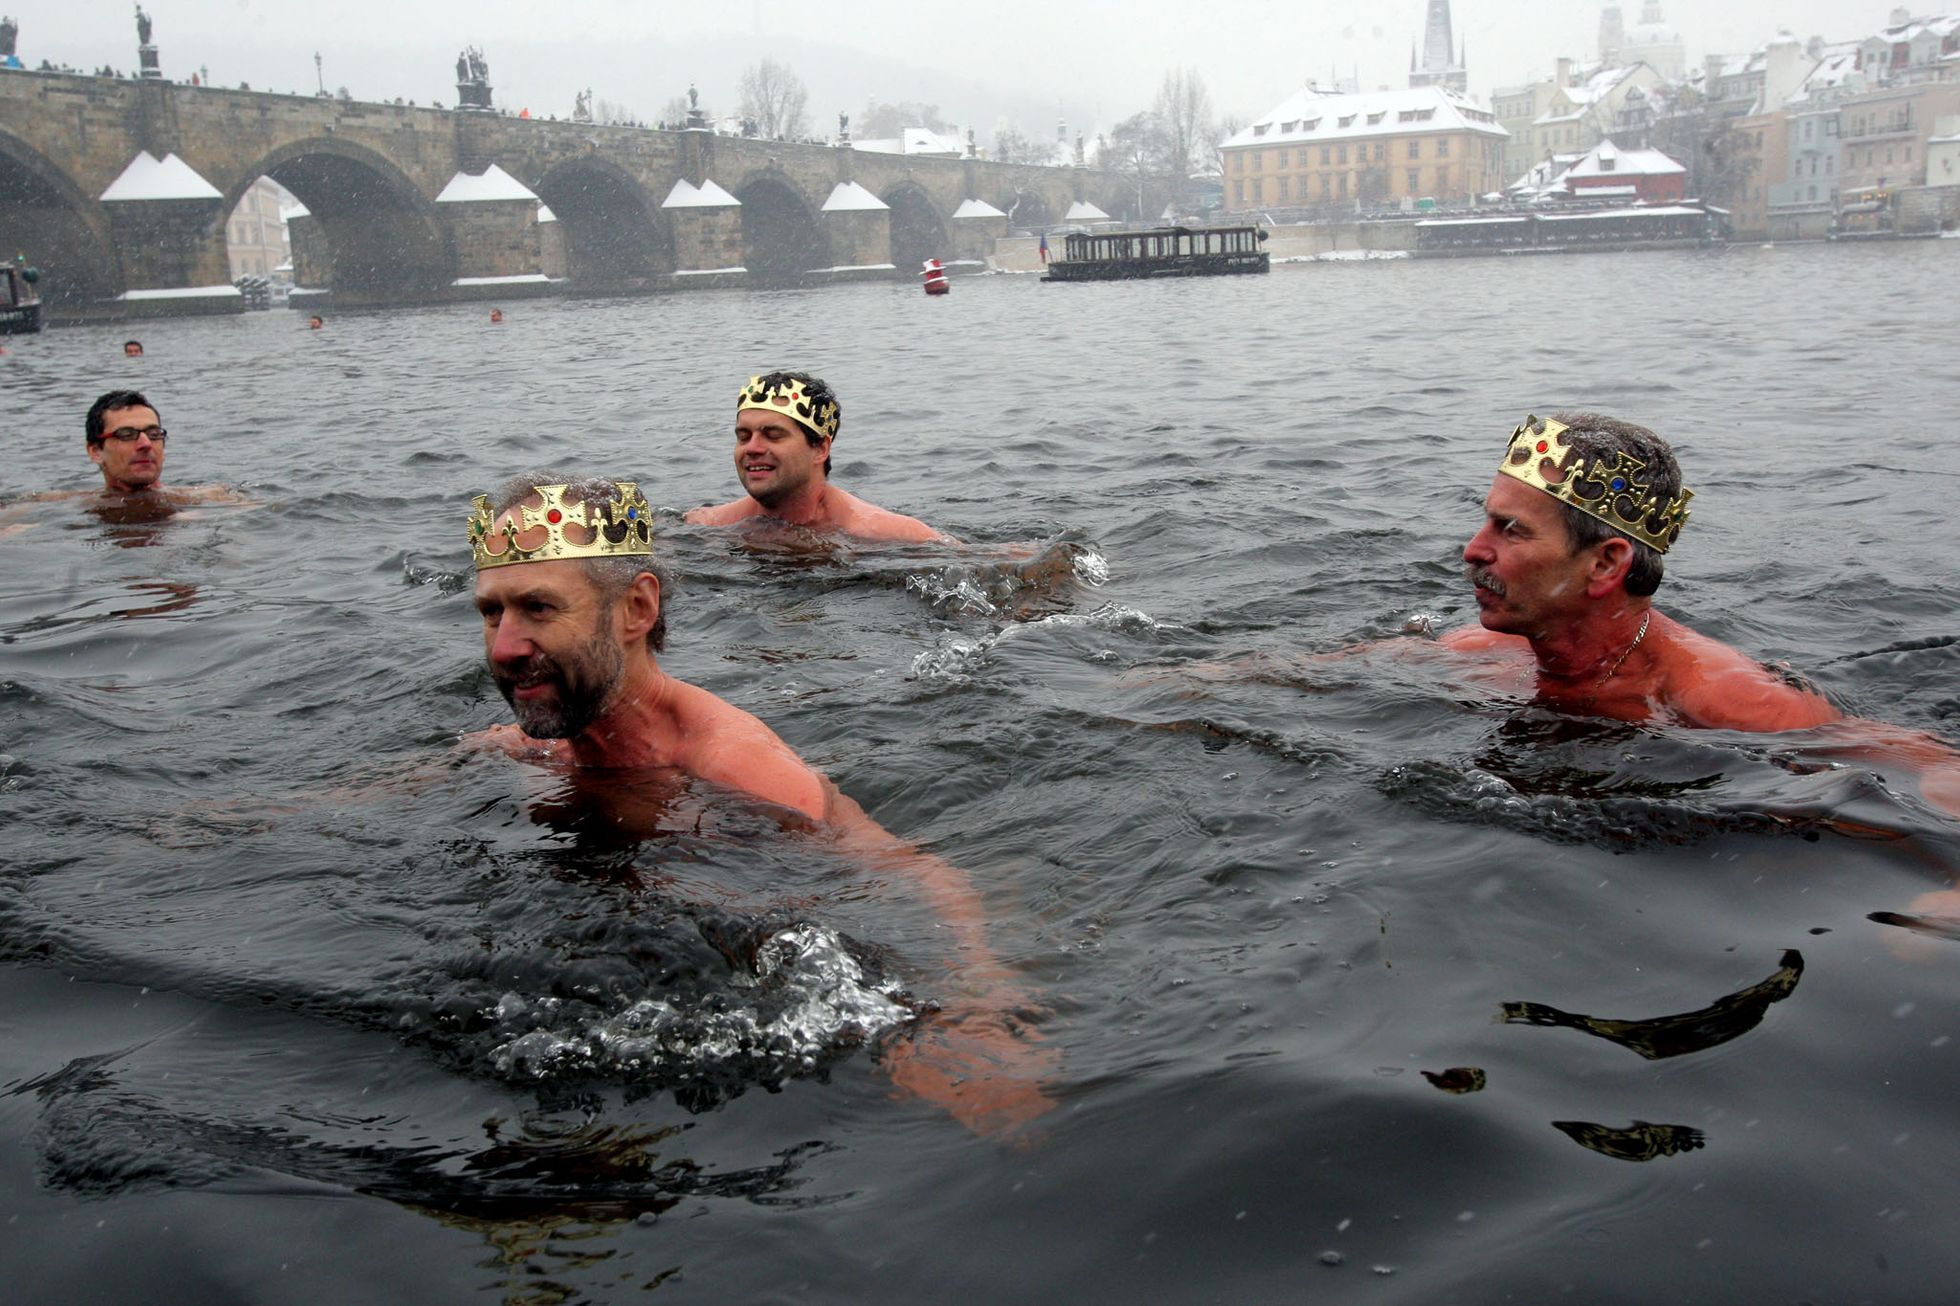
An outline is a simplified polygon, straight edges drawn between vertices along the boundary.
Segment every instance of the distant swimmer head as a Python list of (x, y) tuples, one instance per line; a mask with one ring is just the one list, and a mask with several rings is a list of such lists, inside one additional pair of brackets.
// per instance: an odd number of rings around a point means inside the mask
[(502, 310), (498, 308), (491, 308), (489, 315), (489, 319), (492, 324), (501, 324), (504, 320), (504, 316)]
[(310, 315), (308, 325), (310, 330), (318, 330), (323, 328), (324, 324), (323, 318), (319, 315)]
[(142, 357), (145, 349), (140, 341), (131, 339), (125, 342), (123, 347), (126, 357)]
[[(824, 381), (809, 374), (795, 371), (776, 371), (751, 377), (738, 395), (737, 416), (752, 409), (785, 417), (802, 427), (811, 446), (820, 446), (838, 435), (841, 424), (841, 405), (833, 391)], [(823, 466), (824, 476), (830, 475), (832, 461), (826, 451)]]

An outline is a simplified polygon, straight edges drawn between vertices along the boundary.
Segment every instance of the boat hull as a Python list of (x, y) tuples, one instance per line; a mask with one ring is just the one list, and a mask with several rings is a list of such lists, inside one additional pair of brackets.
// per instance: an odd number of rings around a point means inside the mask
[(1143, 260), (1075, 260), (1050, 263), (1042, 281), (1101, 281), (1225, 275), (1259, 274), (1270, 272), (1270, 256), (1262, 251), (1254, 254), (1199, 255)]

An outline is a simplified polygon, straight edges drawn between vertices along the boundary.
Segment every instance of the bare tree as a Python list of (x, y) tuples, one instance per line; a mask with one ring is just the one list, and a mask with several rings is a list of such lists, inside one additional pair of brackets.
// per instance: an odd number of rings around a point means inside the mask
[(1218, 132), (1208, 91), (1194, 67), (1167, 71), (1151, 111), (1159, 138), (1158, 151), (1162, 168), (1174, 185), (1174, 196), (1181, 199), (1192, 173), (1202, 170), (1217, 147)]
[(758, 134), (771, 139), (791, 139), (806, 135), (808, 130), (806, 115), (807, 91), (802, 82), (787, 66), (766, 58), (742, 72), (740, 86), (740, 115), (754, 122)]
[(1111, 129), (1098, 154), (1098, 165), (1126, 176), (1135, 188), (1136, 219), (1148, 220), (1168, 204), (1174, 203), (1188, 179), (1188, 174), (1175, 173), (1170, 155), (1169, 135), (1164, 124), (1154, 111), (1147, 110), (1124, 120)]
[(992, 156), (995, 162), (1014, 164), (1048, 164), (1054, 162), (1054, 146), (1044, 138), (1030, 138), (1015, 124), (1003, 122), (996, 127)]
[(604, 125), (629, 125), (637, 120), (637, 115), (627, 106), (602, 98), (593, 100), (591, 110), (593, 122)]
[(678, 95), (670, 98), (664, 105), (658, 121), (671, 130), (679, 130), (686, 125), (690, 109), (690, 103), (685, 95)]
[(906, 127), (923, 127), (936, 132), (949, 131), (952, 125), (942, 117), (938, 105), (908, 101), (886, 104), (874, 99), (868, 101), (864, 109), (855, 119), (856, 133), (862, 139), (897, 138)]

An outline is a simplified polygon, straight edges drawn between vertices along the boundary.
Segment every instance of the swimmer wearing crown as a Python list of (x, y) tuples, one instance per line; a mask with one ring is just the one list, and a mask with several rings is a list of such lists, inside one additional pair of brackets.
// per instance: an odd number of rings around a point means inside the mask
[(739, 393), (736, 407), (734, 463), (746, 496), (725, 504), (697, 508), (684, 515), (689, 523), (726, 527), (758, 518), (773, 518), (789, 524), (850, 535), (862, 539), (920, 542), (950, 542), (952, 538), (914, 518), (880, 508), (829, 484), (831, 448), (839, 432), (842, 408), (828, 384), (803, 372), (777, 371), (750, 378)]
[(538, 471), (510, 481), (493, 496), (478, 496), (467, 529), (476, 572), (474, 595), (491, 676), (518, 718), (472, 740), (526, 762), (593, 779), (615, 800), (629, 800), (638, 773), (655, 782), (678, 773), (761, 799), (795, 814), (872, 868), (913, 884), (959, 944), (962, 993), (918, 1036), (885, 1049), (894, 1080), (982, 1132), (1019, 1125), (1051, 1107), (1033, 1073), (1047, 1061), (1006, 1014), (1025, 1004), (989, 946), (982, 906), (963, 871), (890, 835), (755, 716), (662, 670), (669, 582), (654, 553), (650, 507), (635, 483)]

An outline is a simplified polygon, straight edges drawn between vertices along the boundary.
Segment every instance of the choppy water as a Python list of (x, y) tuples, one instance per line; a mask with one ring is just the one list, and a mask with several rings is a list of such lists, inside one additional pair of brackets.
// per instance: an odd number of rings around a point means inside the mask
[[(1953, 513), (1957, 248), (1915, 246), (1286, 267), (1265, 278), (1087, 287), (976, 278), (935, 302), (906, 287), (513, 305), (499, 330), (470, 308), (332, 318), (322, 334), (285, 314), (146, 327), (147, 359), (119, 358), (120, 330), (50, 332), (0, 359), (0, 494), (88, 483), (80, 415), (111, 384), (146, 389), (170, 426), (169, 480), (240, 484), (262, 505), (119, 523), (58, 503), (0, 548), (0, 1244), (18, 1300), (612, 1300), (642, 1292), (689, 1300), (1944, 1301), (1959, 1265), (1952, 1103), (1960, 945), (1874, 919), (1955, 878), (1960, 834), (1903, 779), (1833, 755), (1825, 740), (1584, 723), (1492, 696), (1426, 643), (1403, 639), (1286, 684), (1191, 684), (1134, 670), (1238, 654), (1322, 650), (1475, 618), (1455, 566), (1507, 432), (1525, 412), (1593, 405), (1671, 435), (1700, 498), (1661, 602), (1694, 626), (1805, 671), (1850, 710), (1960, 737)], [(880, 1058), (947, 974), (932, 919), (893, 885), (724, 796), (683, 792), (648, 839), (509, 761), (456, 753), (455, 737), (506, 715), (485, 673), (459, 542), (468, 494), (539, 462), (638, 473), (654, 502), (677, 510), (735, 493), (724, 428), (739, 380), (782, 363), (822, 372), (844, 397), (837, 481), (973, 541), (964, 551), (760, 539), (672, 525), (669, 669), (759, 714), (886, 825), (965, 868), (987, 901), (996, 943), (1041, 1000), (1056, 1106), (1017, 1147), (974, 1136), (929, 1103), (896, 1099)]]

